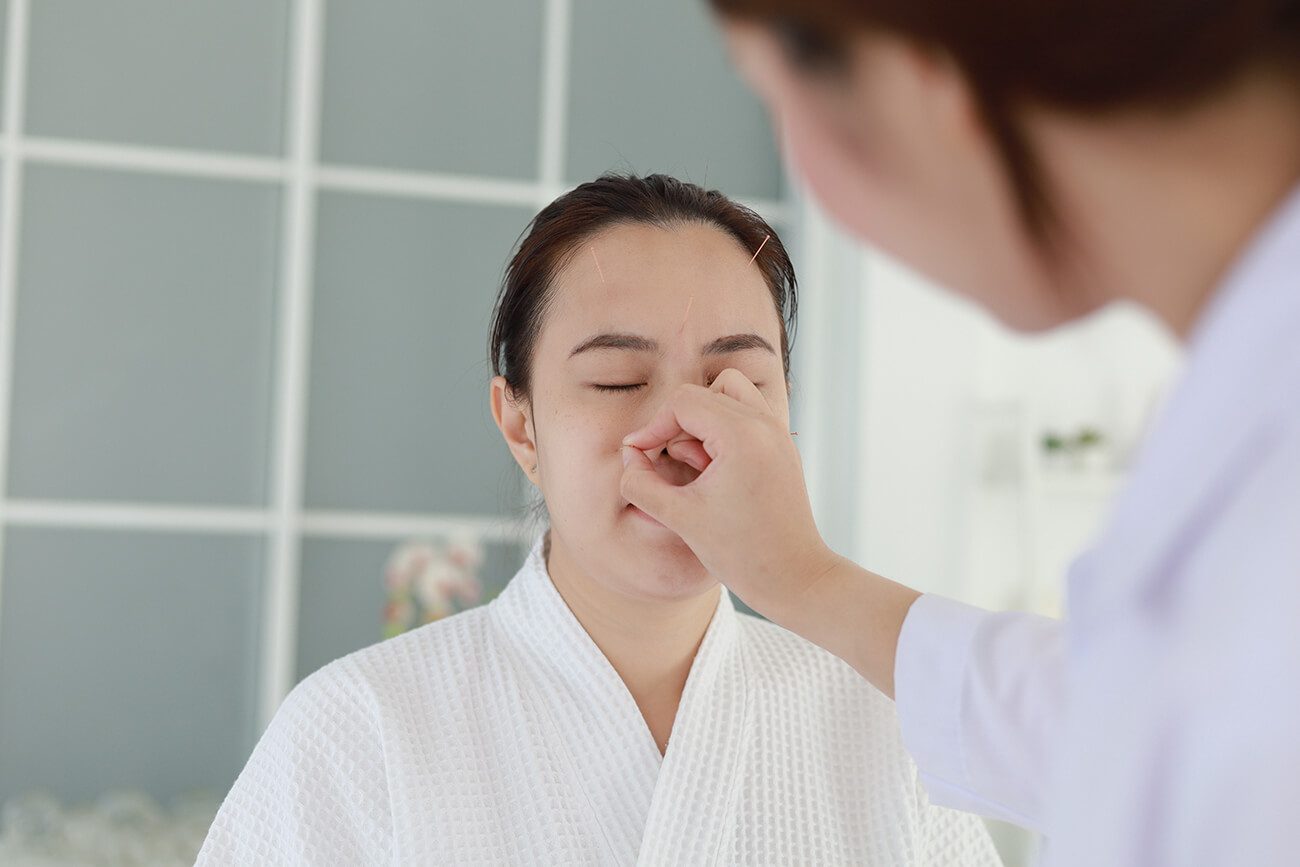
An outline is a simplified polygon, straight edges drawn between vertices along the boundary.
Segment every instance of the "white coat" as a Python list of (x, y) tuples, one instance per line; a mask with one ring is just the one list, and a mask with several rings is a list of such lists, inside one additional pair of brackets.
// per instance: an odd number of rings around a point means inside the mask
[(921, 596), (904, 621), (896, 665), (896, 693), (904, 737), (934, 801), (1015, 822), (1045, 834), (1044, 861), (1056, 867), (1176, 867), (1300, 865), (1300, 188), (1279, 207), (1222, 281), (1190, 337), (1185, 371), (1146, 442), (1102, 532), (1068, 574), (1065, 622), (1021, 614), (989, 613), (934, 596)]

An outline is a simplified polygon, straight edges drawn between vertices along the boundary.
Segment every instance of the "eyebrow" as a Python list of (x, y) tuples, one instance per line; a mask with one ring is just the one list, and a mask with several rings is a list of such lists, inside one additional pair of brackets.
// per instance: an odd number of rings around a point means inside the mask
[[(602, 333), (594, 336), (578, 344), (570, 353), (570, 358), (584, 352), (601, 349), (615, 349), (642, 352), (657, 353), (661, 351), (657, 341), (643, 336), (626, 333)], [(767, 340), (754, 333), (743, 333), (730, 335), (718, 338), (704, 345), (701, 350), (702, 355), (719, 355), (754, 349), (764, 350), (775, 356), (777, 352)]]
[(777, 352), (768, 341), (758, 335), (751, 333), (731, 335), (719, 338), (705, 345), (702, 349), (702, 355), (711, 355), (724, 354), (753, 349), (764, 350), (776, 357)]

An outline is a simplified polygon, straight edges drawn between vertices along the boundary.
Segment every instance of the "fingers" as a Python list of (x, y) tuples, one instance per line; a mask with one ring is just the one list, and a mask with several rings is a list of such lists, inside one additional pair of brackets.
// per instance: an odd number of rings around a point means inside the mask
[(770, 414), (772, 409), (756, 385), (736, 368), (726, 368), (716, 377), (710, 387), (711, 392), (724, 394), (753, 409)]
[(706, 444), (724, 434), (730, 418), (735, 418), (741, 406), (750, 414), (756, 412), (766, 415), (772, 415), (771, 407), (756, 386), (738, 370), (728, 367), (718, 375), (708, 389), (696, 385), (684, 384), (673, 393), (650, 422), (625, 438), (622, 443), (644, 449), (662, 446), (684, 433)]
[(701, 442), (684, 434), (683, 437), (668, 443), (665, 450), (669, 456), (690, 466), (698, 472), (703, 472), (712, 460)]
[(642, 449), (657, 448), (685, 434), (703, 443), (709, 454), (715, 453), (708, 447), (725, 438), (737, 415), (738, 405), (737, 401), (699, 386), (681, 385), (669, 398), (648, 424), (624, 438), (623, 444)]
[(661, 477), (648, 457), (636, 447), (624, 446), (622, 450), (625, 465), (620, 484), (620, 492), (623, 498), (679, 534), (684, 530), (677, 525), (683, 522), (687, 501), (691, 495), (687, 486), (676, 486)]

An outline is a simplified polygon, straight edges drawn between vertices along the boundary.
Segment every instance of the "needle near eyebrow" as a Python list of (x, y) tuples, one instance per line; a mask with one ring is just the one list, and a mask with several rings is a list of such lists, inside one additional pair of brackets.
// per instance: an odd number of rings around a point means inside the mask
[(685, 314), (681, 325), (678, 331), (678, 336), (682, 333), (687, 323), (695, 295), (692, 294), (689, 299)]

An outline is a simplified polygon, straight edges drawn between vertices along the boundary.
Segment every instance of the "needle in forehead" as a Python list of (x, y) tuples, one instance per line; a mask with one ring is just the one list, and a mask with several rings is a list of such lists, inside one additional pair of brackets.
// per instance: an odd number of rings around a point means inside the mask
[[(682, 334), (689, 319), (689, 316), (694, 299), (693, 293), (689, 299), (685, 314), (681, 325), (678, 330), (678, 335)], [(750, 264), (753, 263), (770, 238), (771, 234), (766, 234), (763, 241), (750, 259)], [(592, 251), (594, 257), (594, 247)]]
[(694, 298), (693, 293), (689, 299), (685, 314), (677, 333), (680, 336), (683, 332), (689, 318), (690, 313)]
[(608, 298), (610, 294), (609, 286), (598, 259), (594, 246), (590, 246), (589, 248), (594, 261), (603, 286), (606, 288)]

